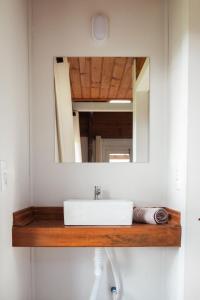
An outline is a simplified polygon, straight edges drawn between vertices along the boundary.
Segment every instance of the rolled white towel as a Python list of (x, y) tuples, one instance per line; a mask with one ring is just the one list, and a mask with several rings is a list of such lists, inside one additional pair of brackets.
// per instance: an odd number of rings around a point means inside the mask
[(139, 223), (156, 224), (163, 224), (168, 223), (169, 215), (167, 211), (163, 208), (157, 208), (139, 207), (135, 207), (133, 210), (133, 222)]

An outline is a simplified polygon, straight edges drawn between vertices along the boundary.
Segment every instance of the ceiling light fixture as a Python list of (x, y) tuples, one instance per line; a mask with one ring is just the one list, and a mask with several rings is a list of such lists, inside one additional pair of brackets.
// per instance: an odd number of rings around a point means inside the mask
[(108, 37), (109, 26), (109, 22), (108, 17), (102, 14), (97, 14), (92, 17), (92, 37), (94, 40), (101, 41), (106, 40)]

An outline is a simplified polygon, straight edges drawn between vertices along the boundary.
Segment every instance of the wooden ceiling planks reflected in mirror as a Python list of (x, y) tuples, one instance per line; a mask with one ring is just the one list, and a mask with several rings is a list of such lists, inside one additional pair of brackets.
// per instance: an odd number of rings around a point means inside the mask
[(144, 162), (148, 161), (148, 139), (149, 117), (149, 59), (144, 57), (57, 57), (54, 60), (55, 95), (56, 111), (55, 157), (56, 162)]
[[(72, 93), (72, 97), (73, 101), (108, 101), (112, 99), (117, 99), (132, 100), (133, 89), (132, 74), (133, 57), (68, 57), (70, 68), (70, 77)], [(144, 64), (146, 58), (142, 57), (140, 58), (136, 58), (136, 76), (137, 78)]]

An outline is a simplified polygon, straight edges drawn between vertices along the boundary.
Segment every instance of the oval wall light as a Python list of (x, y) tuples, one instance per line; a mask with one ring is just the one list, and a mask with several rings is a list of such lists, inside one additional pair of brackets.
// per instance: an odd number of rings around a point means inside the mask
[(92, 17), (92, 38), (95, 40), (102, 41), (108, 38), (109, 25), (109, 21), (107, 17), (108, 16), (106, 16), (102, 14), (97, 14)]

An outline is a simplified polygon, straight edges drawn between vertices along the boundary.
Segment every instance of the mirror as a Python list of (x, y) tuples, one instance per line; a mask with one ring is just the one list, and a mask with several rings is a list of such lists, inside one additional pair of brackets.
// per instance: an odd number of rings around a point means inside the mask
[(148, 57), (54, 57), (54, 64), (55, 104), (55, 161), (60, 163), (67, 162), (107, 162), (111, 163), (118, 162), (148, 162), (149, 126), (149, 90), (150, 88), (149, 77), (150, 62)]

